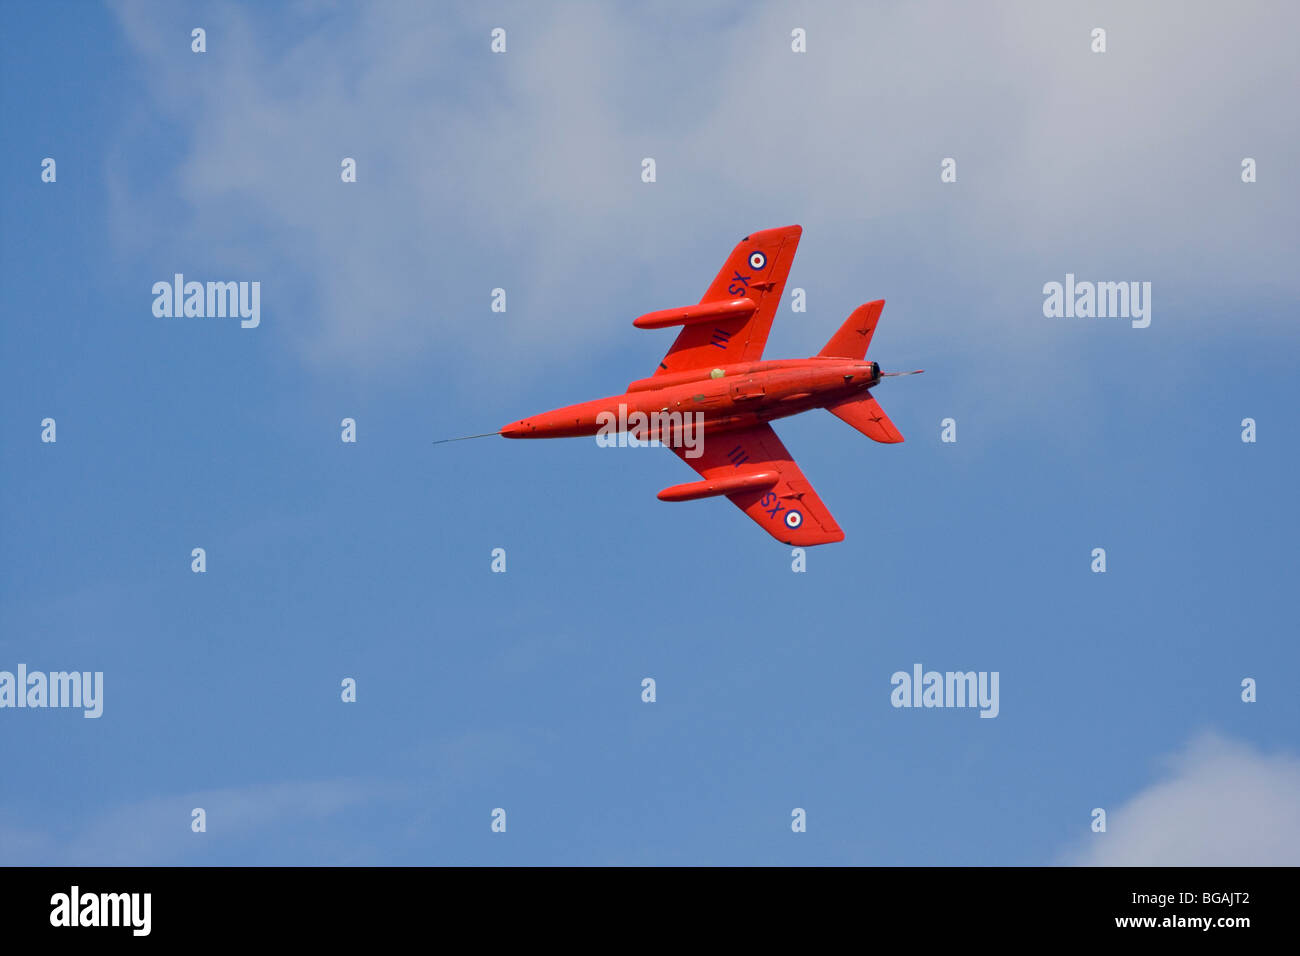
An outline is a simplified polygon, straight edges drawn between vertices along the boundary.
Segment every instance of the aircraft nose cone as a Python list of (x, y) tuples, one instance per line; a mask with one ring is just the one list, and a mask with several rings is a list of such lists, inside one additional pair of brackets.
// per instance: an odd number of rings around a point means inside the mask
[(527, 428), (526, 423), (522, 420), (508, 424), (500, 430), (500, 435), (507, 438), (519, 438), (525, 435)]

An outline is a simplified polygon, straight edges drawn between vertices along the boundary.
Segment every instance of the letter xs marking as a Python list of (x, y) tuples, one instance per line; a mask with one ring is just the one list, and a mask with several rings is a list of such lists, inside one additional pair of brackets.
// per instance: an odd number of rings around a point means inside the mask
[(747, 292), (749, 282), (751, 277), (747, 275), (742, 275), (737, 271), (733, 271), (733, 278), (732, 282), (728, 287), (728, 294), (735, 296), (740, 296)]
[(765, 509), (771, 518), (775, 518), (784, 508), (776, 493), (768, 491), (759, 502), (760, 506)]

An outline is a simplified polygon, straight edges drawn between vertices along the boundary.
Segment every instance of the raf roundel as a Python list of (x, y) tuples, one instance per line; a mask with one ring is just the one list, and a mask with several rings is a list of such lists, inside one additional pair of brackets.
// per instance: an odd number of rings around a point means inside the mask
[(803, 519), (801, 513), (796, 510), (790, 510), (786, 515), (784, 521), (788, 528), (795, 529), (801, 526)]
[(766, 265), (766, 257), (761, 251), (753, 251), (750, 255), (748, 259), (750, 267), (756, 270), (761, 269)]

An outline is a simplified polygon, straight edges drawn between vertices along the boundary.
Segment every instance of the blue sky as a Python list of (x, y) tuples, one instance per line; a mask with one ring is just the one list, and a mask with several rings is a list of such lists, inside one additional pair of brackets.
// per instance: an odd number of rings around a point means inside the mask
[[(1295, 621), (1297, 252), (1294, 11), (1247, 4), (1227, 23), (1209, 7), (1100, 5), (684, 5), (651, 12), (575, 5), (490, 5), (470, 11), (424, 5), (114, 5), (13, 3), (0, 47), (6, 140), (0, 257), (0, 669), (104, 671), (104, 713), (0, 709), (0, 863), (363, 864), (1030, 864), (1064, 862), (1300, 862), (1300, 722)], [(633, 329), (637, 314), (696, 301), (735, 242), (750, 231), (799, 222), (805, 234), (787, 287), (807, 290), (808, 312), (778, 314), (767, 355), (812, 355), (861, 301), (888, 300), (870, 355), (887, 368), (927, 368), (875, 391), (908, 441), (878, 446), (820, 411), (776, 427), (848, 536), (791, 573), (791, 556), (724, 501), (662, 504), (654, 492), (694, 476), (664, 450), (598, 448), (594, 441), (432, 443), (617, 390), (652, 371), (674, 334)], [(151, 286), (174, 275), (261, 282), (261, 325), (153, 316)], [(890, 675), (920, 662), (928, 669), (1000, 672), (1000, 711), (892, 709)], [(1043, 283), (1079, 279), (1152, 282), (1152, 323), (1043, 317)], [(339, 182), (342, 157), (357, 158), (358, 183)], [(939, 163), (957, 158), (958, 182), (940, 184)], [(507, 28), (507, 53), (488, 52), (495, 26)], [(1108, 809), (1108, 832), (1090, 832), (1092, 808)], [(1105, 55), (1088, 50), (1095, 26), (1109, 31)], [(1089, 572), (1092, 548), (1107, 549), (1107, 573)], [(807, 29), (808, 53), (790, 52), (792, 28)], [(1258, 182), (1241, 183), (1241, 158), (1257, 159)], [(190, 52), (192, 27), (207, 29), (207, 53)], [(190, 832), (191, 808), (207, 810), (207, 833)], [(342, 678), (357, 679), (358, 702), (340, 702)], [(340, 442), (342, 418), (357, 420), (357, 444)], [(190, 572), (193, 547), (207, 549), (207, 573)], [(494, 807), (507, 810), (507, 833), (489, 831)], [(808, 811), (807, 833), (790, 832), (794, 807)], [(57, 159), (57, 183), (40, 182), (45, 156)], [(57, 420), (57, 443), (40, 442), (43, 418)], [(945, 417), (957, 419), (957, 443), (939, 441)], [(507, 549), (507, 573), (489, 571), (495, 547)], [(1239, 440), (1244, 417), (1257, 420), (1258, 442)], [(1258, 702), (1240, 701), (1244, 677), (1258, 681)], [(657, 182), (640, 182), (644, 156), (656, 158)], [(642, 678), (657, 680), (657, 702), (641, 702)]]

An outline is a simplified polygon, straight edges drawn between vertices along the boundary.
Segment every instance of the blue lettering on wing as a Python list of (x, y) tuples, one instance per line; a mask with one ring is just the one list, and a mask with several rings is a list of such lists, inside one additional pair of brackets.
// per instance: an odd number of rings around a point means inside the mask
[(775, 518), (784, 508), (776, 494), (769, 491), (761, 498), (759, 503), (762, 508), (767, 511), (769, 517)]
[(733, 279), (727, 290), (730, 295), (737, 296), (744, 295), (747, 291), (749, 282), (751, 277), (747, 275), (742, 275), (739, 271), (733, 270)]

